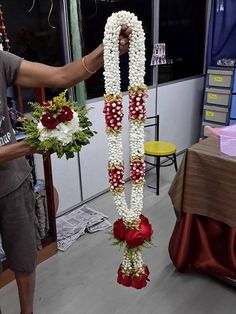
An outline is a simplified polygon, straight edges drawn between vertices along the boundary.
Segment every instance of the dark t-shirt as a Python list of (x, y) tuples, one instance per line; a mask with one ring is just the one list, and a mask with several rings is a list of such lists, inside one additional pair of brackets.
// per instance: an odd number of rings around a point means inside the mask
[[(7, 87), (8, 87), (14, 84), (19, 67), (22, 59), (12, 54), (5, 52), (0, 51), (0, 146), (7, 145), (11, 144), (16, 142), (15, 136), (12, 128), (8, 112), (7, 101)], [(22, 158), (17, 158), (11, 161), (4, 162), (0, 162), (0, 198), (12, 192), (18, 188), (30, 174), (31, 168), (25, 158), (26, 157), (20, 157)]]

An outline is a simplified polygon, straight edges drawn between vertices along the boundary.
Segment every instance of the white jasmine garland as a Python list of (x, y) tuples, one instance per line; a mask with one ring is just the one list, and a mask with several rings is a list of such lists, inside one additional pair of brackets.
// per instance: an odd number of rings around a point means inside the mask
[[(145, 65), (145, 35), (142, 26), (142, 24), (132, 12), (121, 11), (113, 14), (108, 19), (105, 28), (104, 38), (103, 42), (104, 46), (104, 67), (105, 89), (106, 95), (114, 95), (119, 96), (121, 93), (121, 89), (120, 85), (121, 81), (120, 77), (119, 58), (119, 38), (122, 25), (126, 24), (128, 26), (132, 28), (132, 33), (129, 40), (129, 81), (131, 87), (139, 87), (144, 85)], [(125, 221), (129, 222), (134, 219), (138, 219), (143, 206), (143, 197), (141, 196), (143, 193), (143, 189), (132, 185), (131, 208), (129, 209), (127, 205), (124, 205), (125, 201), (125, 194), (119, 195), (114, 195), (116, 207), (118, 212)], [(130, 126), (130, 141), (131, 157), (142, 156), (144, 155), (144, 126), (141, 122), (131, 121)], [(113, 134), (108, 132), (108, 140), (109, 162), (112, 164), (116, 164), (123, 163), (122, 138), (120, 133)]]
[[(109, 176), (111, 191), (114, 197), (114, 202), (119, 215), (127, 226), (136, 226), (131, 228), (137, 228), (140, 222), (141, 213), (143, 206), (144, 162), (144, 126), (146, 109), (145, 106), (146, 86), (144, 85), (145, 67), (145, 35), (141, 23), (133, 13), (123, 11), (111, 14), (113, 15), (107, 20), (105, 28), (104, 38), (103, 42), (104, 46), (104, 69), (105, 91), (105, 104), (104, 111), (106, 122), (107, 139), (108, 145)], [(131, 194), (130, 209), (128, 206), (125, 198), (123, 174), (124, 170), (122, 139), (121, 133), (122, 129), (122, 104), (121, 83), (119, 61), (119, 39), (121, 28), (124, 24), (133, 29), (129, 39), (129, 93), (130, 103), (129, 112), (130, 128), (129, 132), (130, 146), (130, 169), (132, 188)], [(125, 249), (123, 261), (119, 270), (126, 276), (136, 276), (145, 275), (147, 271), (143, 262), (142, 255), (138, 248), (134, 250)]]

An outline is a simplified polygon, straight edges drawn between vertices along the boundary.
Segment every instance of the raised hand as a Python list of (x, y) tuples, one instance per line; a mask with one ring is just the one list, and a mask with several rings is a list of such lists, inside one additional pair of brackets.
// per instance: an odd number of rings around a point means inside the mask
[(126, 25), (123, 25), (121, 29), (119, 40), (119, 48), (120, 54), (122, 54), (128, 51), (129, 45), (129, 37), (132, 32), (132, 29)]

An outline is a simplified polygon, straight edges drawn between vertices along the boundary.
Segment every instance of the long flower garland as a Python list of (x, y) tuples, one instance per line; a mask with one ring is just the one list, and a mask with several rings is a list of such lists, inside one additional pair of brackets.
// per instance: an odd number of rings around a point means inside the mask
[[(123, 11), (113, 14), (108, 19), (105, 27), (104, 40), (104, 52), (105, 104), (104, 109), (109, 155), (108, 171), (109, 175), (110, 189), (114, 197), (114, 202), (120, 218), (114, 223), (113, 232), (113, 236), (116, 244), (124, 244), (125, 248), (123, 261), (118, 270), (118, 275), (117, 282), (125, 286), (130, 286), (139, 289), (147, 286), (149, 271), (142, 258), (142, 247), (150, 244), (153, 231), (148, 219), (141, 213), (143, 206), (143, 191), (145, 167), (144, 160), (144, 124), (146, 115), (145, 100), (147, 93), (147, 88), (144, 83), (145, 67), (145, 35), (141, 23), (133, 13)], [(131, 152), (130, 161), (130, 174), (132, 185), (130, 208), (129, 209), (125, 199), (124, 172), (124, 166), (121, 135), (123, 114), (120, 72), (119, 63), (119, 38), (121, 27), (124, 23), (133, 29), (129, 42), (129, 117), (130, 125), (130, 148)]]

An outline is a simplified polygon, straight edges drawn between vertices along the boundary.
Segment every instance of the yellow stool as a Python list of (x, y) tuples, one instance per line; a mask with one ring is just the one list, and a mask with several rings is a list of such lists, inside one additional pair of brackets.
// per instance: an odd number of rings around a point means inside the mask
[[(160, 171), (160, 167), (164, 167), (171, 166), (173, 163), (175, 167), (176, 172), (177, 170), (176, 149), (176, 145), (173, 144), (168, 142), (161, 141), (157, 140), (159, 139), (159, 116), (152, 116), (154, 117), (149, 117), (146, 119), (155, 119), (155, 123), (151, 124), (145, 126), (145, 128), (152, 126), (156, 126), (156, 134), (155, 136), (156, 140), (154, 141), (146, 141), (144, 144), (144, 149), (145, 155), (151, 156), (154, 157), (156, 162), (154, 163), (148, 162), (150, 161), (144, 161), (148, 164), (152, 165), (156, 167), (156, 195), (159, 195), (159, 185)], [(163, 157), (167, 158), (170, 161), (167, 165), (166, 163), (160, 164), (160, 158)]]

